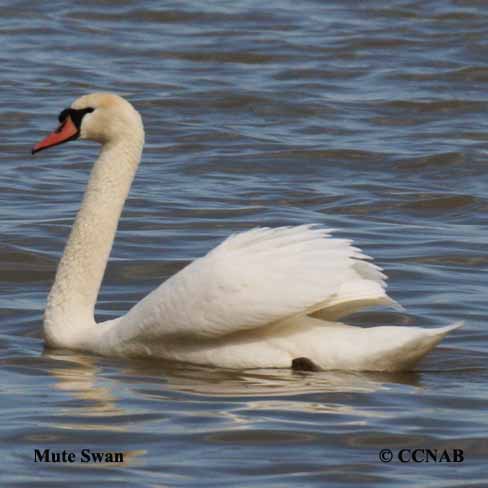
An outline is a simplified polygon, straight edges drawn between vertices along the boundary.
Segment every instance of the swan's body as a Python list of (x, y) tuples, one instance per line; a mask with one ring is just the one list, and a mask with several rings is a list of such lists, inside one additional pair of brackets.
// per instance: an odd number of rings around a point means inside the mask
[(76, 100), (71, 107), (60, 115), (61, 127), (34, 148), (34, 152), (75, 138), (92, 139), (102, 143), (101, 153), (93, 168), (84, 198), (60, 263), (45, 312), (44, 329), (46, 343), (50, 346), (95, 352), (104, 355), (135, 357), (151, 356), (230, 368), (290, 367), (295, 358), (305, 357), (323, 369), (372, 370), (392, 371), (409, 369), (457, 325), (434, 329), (411, 327), (386, 327), (364, 328), (342, 324), (336, 320), (365, 306), (395, 304), (385, 293), (384, 274), (348, 241), (330, 237), (328, 231), (310, 226), (256, 229), (232, 236), (202, 258), (196, 260), (165, 282), (120, 318), (96, 325), (94, 318), (94, 308), (122, 209), (140, 160), (144, 139), (144, 131), (140, 116), (126, 100), (112, 94), (91, 94)]

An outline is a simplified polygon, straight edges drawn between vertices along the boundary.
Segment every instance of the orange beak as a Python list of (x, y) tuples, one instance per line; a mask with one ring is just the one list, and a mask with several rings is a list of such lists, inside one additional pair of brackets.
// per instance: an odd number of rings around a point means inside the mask
[(79, 129), (75, 125), (69, 115), (60, 125), (55, 131), (50, 134), (45, 138), (35, 145), (32, 149), (32, 155), (44, 149), (64, 143), (77, 138), (79, 134)]

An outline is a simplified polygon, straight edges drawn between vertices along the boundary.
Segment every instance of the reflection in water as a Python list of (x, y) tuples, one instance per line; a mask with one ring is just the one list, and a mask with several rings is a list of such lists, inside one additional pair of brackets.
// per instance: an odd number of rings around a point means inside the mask
[(379, 375), (373, 375), (365, 373), (354, 373), (338, 371), (329, 371), (310, 373), (292, 371), (291, 369), (270, 369), (239, 371), (227, 370), (220, 370), (184, 365), (168, 371), (167, 379), (169, 387), (189, 393), (216, 396), (254, 396), (258, 395), (275, 396), (286, 396), (320, 392), (324, 393), (339, 392), (372, 392), (387, 387), (386, 384), (399, 382), (416, 385), (417, 375), (413, 374), (408, 376), (391, 374)]
[[(53, 367), (49, 369), (49, 374), (56, 378), (57, 381), (53, 388), (69, 393), (72, 397), (83, 401), (75, 412), (72, 407), (68, 411), (70, 416), (76, 414), (83, 418), (86, 417), (97, 417), (102, 415), (111, 416), (123, 415), (125, 411), (117, 405), (110, 387), (106, 386), (97, 386), (97, 373), (96, 358), (92, 356), (68, 352), (62, 352), (54, 351), (44, 355), (59, 362), (59, 367)], [(76, 428), (98, 428), (112, 430), (126, 430), (121, 426), (108, 426), (92, 425), (85, 423), (76, 426)]]
[[(115, 360), (65, 351), (46, 351), (44, 355), (53, 362), (48, 372), (56, 381), (55, 388), (78, 400), (75, 407), (60, 408), (56, 421), (56, 428), (87, 431), (125, 432), (130, 434), (165, 432), (165, 436), (204, 436), (205, 442), (247, 442), (274, 443), (280, 440), (307, 442), (317, 439), (317, 426), (329, 422), (322, 416), (333, 417), (334, 428), (364, 428), (372, 421), (387, 419), (396, 414), (364, 404), (364, 394), (385, 392), (399, 384), (419, 387), (418, 374), (372, 374), (344, 372), (295, 372), (289, 369), (252, 370), (245, 371), (226, 370), (158, 360)], [(135, 457), (144, 456), (144, 463), (148, 462), (147, 451), (134, 450), (125, 452), (124, 461), (129, 462)]]
[[(97, 374), (99, 369), (96, 363), (96, 357), (79, 354), (74, 352), (54, 351), (43, 355), (58, 362), (59, 366), (50, 367), (47, 372), (57, 380), (53, 388), (67, 393), (73, 398), (82, 401), (74, 407), (70, 404), (69, 409), (61, 406), (57, 409), (55, 428), (60, 429), (67, 429), (75, 431), (89, 431), (126, 432), (130, 429), (127, 423), (113, 422), (127, 414), (127, 410), (118, 404), (111, 385), (103, 386), (97, 384)], [(146, 450), (124, 450), (123, 455), (123, 463), (116, 463), (116, 467), (122, 467), (139, 460), (137, 458), (146, 454)], [(114, 464), (97, 464), (97, 468), (113, 467)]]
[[(419, 387), (419, 375), (415, 373), (359, 373), (336, 371), (312, 372), (296, 372), (289, 369), (267, 369), (243, 371), (220, 369), (159, 360), (125, 360), (115, 376), (108, 379), (103, 374), (103, 386), (97, 376), (102, 370), (101, 363), (111, 360), (69, 351), (45, 351), (44, 356), (60, 362), (59, 366), (49, 368), (49, 374), (56, 378), (56, 389), (69, 393), (72, 397), (84, 401), (77, 412), (83, 418), (104, 416), (108, 417), (128, 415), (128, 412), (117, 403), (121, 391), (133, 390), (138, 395), (152, 396), (156, 398), (169, 392), (223, 398), (241, 398), (265, 396), (265, 401), (256, 400), (246, 403), (254, 408), (267, 408), (271, 405), (283, 407), (287, 405), (289, 410), (305, 409), (309, 411), (340, 413), (345, 411), (343, 405), (290, 401), (281, 399), (285, 397), (317, 393), (368, 393), (389, 389), (389, 384), (401, 384)], [(97, 423), (96, 428), (105, 428), (109, 430), (125, 430), (123, 426), (101, 426)], [(346, 413), (352, 413), (354, 407), (349, 407)], [(93, 428), (90, 424), (84, 423), (86, 428)], [(149, 383), (154, 388), (146, 388)], [(276, 400), (269, 399), (277, 396)], [(73, 414), (72, 408), (68, 411)]]

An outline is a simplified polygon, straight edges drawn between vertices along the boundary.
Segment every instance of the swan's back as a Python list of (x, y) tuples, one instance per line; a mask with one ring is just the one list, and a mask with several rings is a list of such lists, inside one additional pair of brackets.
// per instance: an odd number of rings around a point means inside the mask
[(368, 304), (388, 302), (384, 281), (385, 277), (378, 266), (366, 261), (367, 257), (347, 240), (330, 237), (330, 231), (312, 226), (272, 228), (260, 228), (231, 236), (205, 256), (194, 261), (178, 273), (170, 278), (136, 305), (110, 328), (111, 343), (125, 350), (143, 342), (149, 348), (151, 343), (174, 341), (213, 339), (250, 330), (265, 328), (293, 317), (298, 317), (313, 313), (326, 313), (327, 308), (336, 309), (339, 304), (364, 302)]

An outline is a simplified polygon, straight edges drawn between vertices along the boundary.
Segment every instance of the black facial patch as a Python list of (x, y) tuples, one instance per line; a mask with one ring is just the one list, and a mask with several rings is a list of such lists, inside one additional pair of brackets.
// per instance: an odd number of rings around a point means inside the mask
[(81, 124), (83, 118), (85, 114), (93, 112), (95, 108), (89, 107), (82, 109), (75, 109), (69, 108), (65, 109), (59, 114), (58, 119), (60, 123), (63, 123), (66, 119), (69, 116), (79, 131)]
[(72, 109), (66, 108), (68, 109), (65, 109), (61, 112), (60, 113), (58, 117), (58, 121), (61, 123), (63, 123), (66, 119)]

